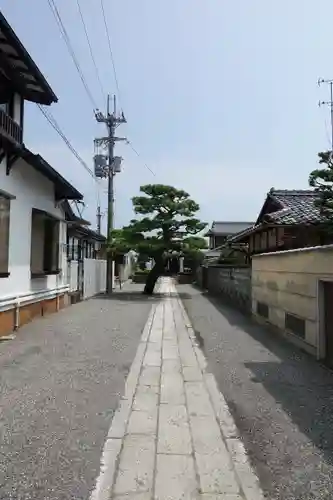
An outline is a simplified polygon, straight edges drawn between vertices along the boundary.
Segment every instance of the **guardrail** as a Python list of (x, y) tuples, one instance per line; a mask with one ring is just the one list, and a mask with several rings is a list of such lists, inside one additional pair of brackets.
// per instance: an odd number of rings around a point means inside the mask
[(22, 134), (22, 129), (19, 124), (16, 123), (7, 113), (0, 109), (0, 133), (6, 136), (6, 138), (10, 140), (19, 144), (22, 144), (23, 135)]

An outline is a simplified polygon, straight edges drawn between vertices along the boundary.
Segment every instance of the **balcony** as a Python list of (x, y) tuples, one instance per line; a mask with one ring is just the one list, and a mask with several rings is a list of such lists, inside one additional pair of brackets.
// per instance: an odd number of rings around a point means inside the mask
[(5, 112), (0, 108), (0, 135), (2, 138), (15, 144), (22, 144), (23, 136), (22, 132), (22, 128)]

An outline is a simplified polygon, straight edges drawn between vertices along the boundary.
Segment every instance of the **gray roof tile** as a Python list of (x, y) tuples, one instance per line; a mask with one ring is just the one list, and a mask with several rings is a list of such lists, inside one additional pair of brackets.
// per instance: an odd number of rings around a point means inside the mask
[(268, 196), (269, 196), (280, 204), (282, 209), (264, 216), (264, 220), (273, 222), (279, 224), (301, 224), (308, 223), (308, 224), (320, 222), (322, 219), (319, 208), (314, 205), (318, 195), (313, 190), (271, 190)]
[(230, 235), (235, 234), (248, 228), (253, 226), (255, 222), (231, 221), (213, 221), (212, 226), (209, 232), (210, 234), (219, 235)]

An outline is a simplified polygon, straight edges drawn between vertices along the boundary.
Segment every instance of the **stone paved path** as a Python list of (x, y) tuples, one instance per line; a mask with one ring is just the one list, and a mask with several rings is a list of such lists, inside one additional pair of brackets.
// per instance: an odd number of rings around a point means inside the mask
[(125, 393), (115, 414), (109, 431), (101, 462), (101, 471), (90, 500), (128, 499), (149, 500), (197, 499), (208, 500), (262, 500), (263, 496), (256, 477), (249, 464), (241, 441), (223, 396), (219, 392), (213, 375), (206, 371), (206, 361), (196, 343), (192, 328), (172, 281), (166, 278), (162, 281), (161, 290), (165, 297), (153, 305), (125, 386)]

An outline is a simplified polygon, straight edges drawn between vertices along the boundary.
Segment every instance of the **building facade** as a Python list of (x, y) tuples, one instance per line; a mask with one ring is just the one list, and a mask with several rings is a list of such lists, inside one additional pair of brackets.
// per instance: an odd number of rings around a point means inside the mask
[(333, 238), (323, 228), (323, 221), (316, 203), (317, 195), (313, 190), (276, 190), (272, 188), (268, 194), (254, 226), (243, 231), (229, 238), (229, 242), (242, 243), (248, 245), (249, 254), (252, 255), (269, 252), (288, 250), (330, 244)]
[(66, 270), (66, 246), (67, 232), (63, 202), (69, 199), (82, 200), (82, 195), (40, 156), (32, 153), (24, 144), (24, 101), (47, 105), (58, 100), (43, 76), (1, 13), (0, 14), (0, 184), (0, 336), (9, 333), (36, 316), (40, 316), (48, 312), (55, 311), (65, 305), (68, 288)]
[(204, 235), (209, 238), (209, 249), (212, 250), (217, 248), (225, 244), (226, 240), (230, 237), (240, 232), (252, 227), (255, 224), (252, 222), (247, 222), (217, 221), (213, 221), (212, 225), (208, 232)]

